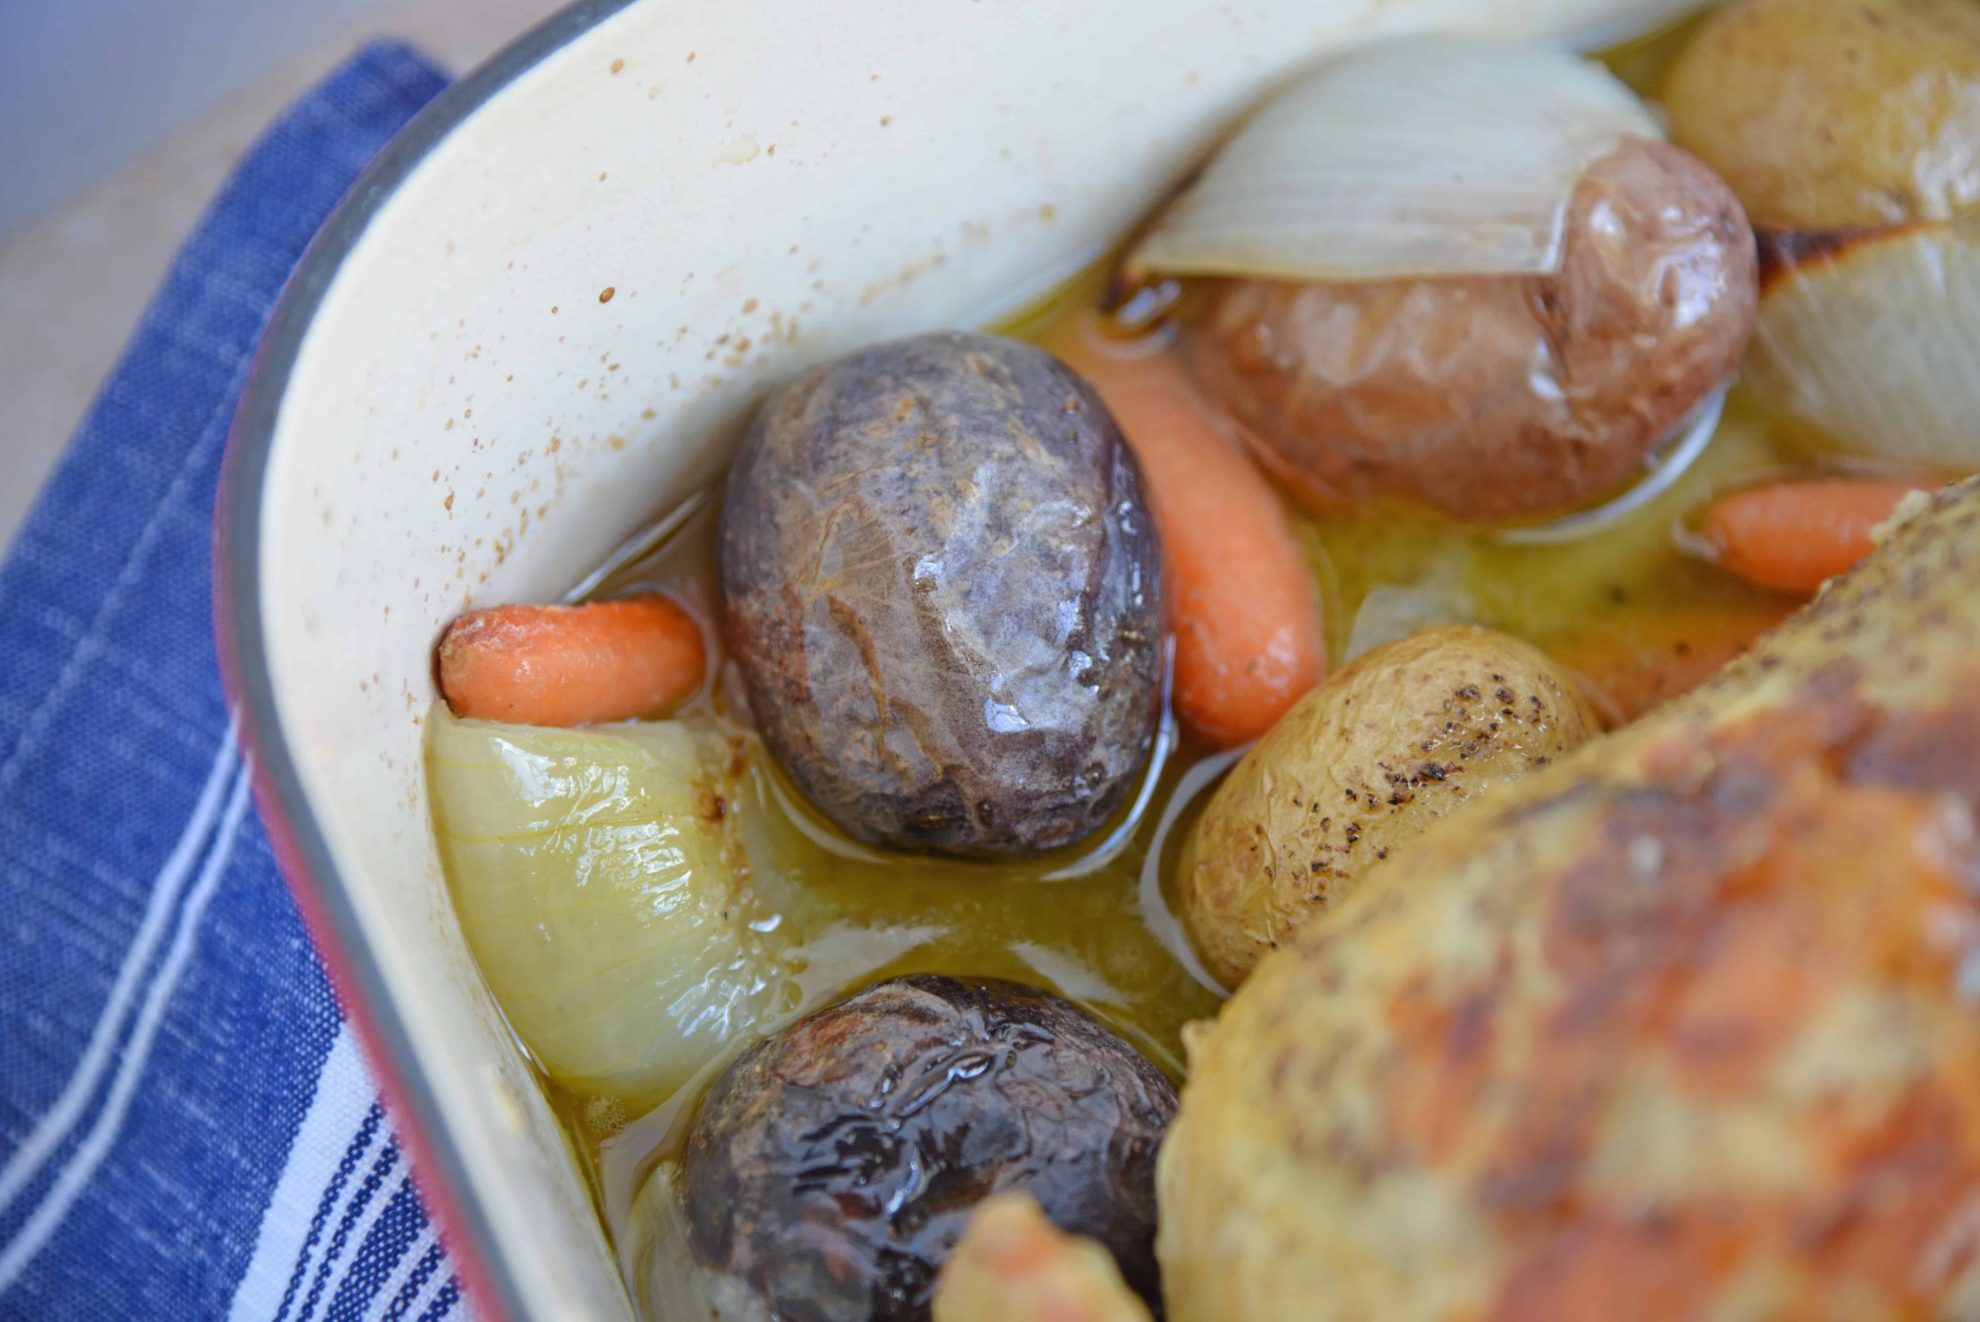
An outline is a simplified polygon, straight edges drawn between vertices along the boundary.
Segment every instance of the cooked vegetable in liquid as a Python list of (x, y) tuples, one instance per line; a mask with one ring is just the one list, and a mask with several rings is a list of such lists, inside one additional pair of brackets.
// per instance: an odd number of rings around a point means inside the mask
[[(1639, 1291), (1646, 1319), (1752, 1297), (1812, 1309), (1817, 1267), (1685, 1217), (1714, 1188), (1769, 1225), (1792, 1218), (1756, 1188), (1844, 1220), (1806, 1164), (1875, 1156), (1768, 1152), (1737, 1122), (1780, 1034), (1700, 932), (1718, 931), (1786, 986), (1789, 933), (1842, 980), (1919, 934), (1969, 845), (1900, 769), (1858, 773), (1839, 706), (1912, 749), (1955, 668), (1904, 603), (1957, 623), (1971, 613), (1899, 568), (1879, 571), (1896, 603), (1827, 588), (1942, 483), (1980, 468), (1969, 413), (1881, 398), (1969, 380), (1966, 137), (1980, 143), (1979, 24), (1961, 0), (1741, 0), (1607, 62), (1438, 37), (1371, 47), (1278, 94), (1118, 253), (991, 335), (939, 333), (872, 347), (816, 370), (765, 402), (724, 485), (671, 512), (564, 605), (473, 611), (442, 640), (427, 759), (436, 830), (462, 924), (494, 994), (566, 1116), (641, 1305), (670, 1317), (982, 1317), (1060, 1306), (1094, 1322), (1169, 1317), (1596, 1317), (1610, 1283), (1667, 1248), (1618, 1234), (1574, 1256), (1584, 1206), (1670, 1197), (1684, 1253), (1760, 1263), (1744, 1288), (1684, 1258), (1681, 1296)], [(1857, 1003), (1793, 1003), (1797, 1033), (1854, 1046), (1863, 1070), (1822, 1059), (1842, 1097), (1871, 1117), (1880, 1040), (1947, 1115), (1929, 1045), (1972, 1046), (1929, 997)], [(1919, 32), (1950, 33), (1942, 97), (1895, 128), (1875, 117), (1844, 57), (1863, 14), (1894, 22), (1872, 66), (1893, 79), (1934, 61)], [(1722, 995), (1730, 1047), (1700, 1064), (1601, 995)], [(1856, 352), (1808, 307), (1854, 326), (1911, 305), (1959, 333), (1853, 376), (1822, 365)], [(1727, 113), (1780, 73), (1763, 35), (1791, 21), (1819, 75), (1723, 134)], [(1365, 144), (1337, 139), (1353, 109), (1396, 104), (1395, 61), (1449, 75)], [(1192, 1067), (1163, 1166), (1157, 1283), (1143, 1166)], [(1830, 861), (1796, 926), (1769, 926), (1812, 849)], [(1876, 1303), (1898, 1288), (1871, 1246), (1835, 1270)], [(1679, 702), (1821, 591), (1758, 664)], [(1972, 520), (1962, 506), (1917, 551), (1942, 572)], [(1776, 1144), (1813, 1143), (1827, 1121), (1787, 1100)], [(1898, 888), (1885, 914), (1836, 881), (1851, 866)], [(1577, 1028), (1541, 1014), (1557, 982), (1596, 1006)], [(1498, 172), (1470, 194), (1436, 164), (1469, 152)], [(1545, 1147), (1561, 1106), (1584, 1122), (1573, 1159)], [(1832, 113), (1862, 140), (1809, 146), (1810, 124)], [(1797, 739), (1827, 751), (1818, 773), (1781, 770)], [(1332, 171), (1368, 170), (1365, 192), (1320, 189)], [(1459, 107), (1504, 104), (1500, 119), (1458, 124)], [(1646, 100), (1668, 90), (1672, 144)], [(1545, 1070), (1505, 1043), (1562, 1054)], [(1610, 885), (1643, 882), (1641, 914)]]
[(1055, 1224), (1103, 1242), (1143, 1298), (1156, 1298), (1154, 1171), (1155, 1149), (1176, 1107), (1173, 1084), (1138, 1053), (1071, 1003), (1017, 984), (923, 976), (887, 981), (807, 1017), (741, 1056), (712, 1084), (687, 1135), (680, 1176), (692, 1250), (701, 1263), (740, 1277), (781, 1316), (811, 1322), (847, 1317), (891, 1319), (926, 1316), (935, 1278), (975, 1204), (995, 1192), (1024, 1191), (1044, 1207)]
[(1980, 350), (1980, 141), (1980, 9), (1967, 0), (1739, 0), (1707, 17), (1670, 69), (1666, 85), (1674, 138), (1716, 168), (1744, 201), (1758, 230), (1765, 270), (1749, 376), (1755, 389), (1806, 449), (1898, 464), (1946, 465), (1967, 472), (1980, 464), (1972, 420), (1980, 408), (1980, 376), (1968, 369)]
[(948, 333), (913, 337), (853, 354), (778, 393), (760, 409), (725, 483), (720, 547), (725, 633), (764, 738), (809, 799), (852, 836), (871, 844), (983, 858), (1020, 858), (1084, 840), (1121, 802), (1150, 751), (1158, 714), (1161, 614), (1159, 555), (1137, 463), (1092, 389), (1039, 349), (1000, 337)]
[(1260, 958), (1320, 911), (1345, 899), (1366, 874), (1434, 822), (1471, 799), (1543, 767), (1598, 733), (1600, 720), (1572, 679), (1528, 643), (1476, 626), (1442, 625), (1372, 649), (1306, 695), (1225, 777), (1192, 829), (1176, 867), (1173, 886), (1183, 921), (1208, 967), (1227, 986), (1236, 987)]

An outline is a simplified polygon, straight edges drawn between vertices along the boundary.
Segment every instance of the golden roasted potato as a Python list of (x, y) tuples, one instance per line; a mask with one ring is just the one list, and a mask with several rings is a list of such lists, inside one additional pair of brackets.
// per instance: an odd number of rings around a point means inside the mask
[(1738, 195), (1755, 225), (1782, 228), (1843, 228), (1955, 219), (1980, 210), (1980, 7), (1971, 0), (1739, 0), (1712, 14), (1690, 41), (1666, 80), (1664, 95), (1674, 140), (1716, 170)]
[(1180, 1322), (1251, 1318), (1568, 1320), (1980, 1317), (1980, 723), (1980, 480), (1941, 492), (1859, 567), (1706, 687), (1435, 828), (1267, 960), (1192, 1044), (1193, 1071), (1158, 1166), (1161, 1258), (1170, 1317)]
[(1098, 1242), (1058, 1230), (1027, 1194), (1014, 1192), (992, 1195), (973, 1210), (963, 1236), (940, 1271), (933, 1301), (933, 1322), (1149, 1322), (1149, 1312), (1140, 1299), (1126, 1287), (1111, 1255)]
[(1558, 511), (1587, 502), (1627, 481), (1653, 447), (1738, 366), (1753, 324), (1757, 282), (1754, 237), (1731, 191), (1696, 159), (1665, 143), (1631, 138), (1590, 166), (1574, 191), (1564, 223), (1563, 269), (1547, 276), (1486, 276), (1315, 283), (1239, 280), (1216, 285), (1194, 340), (1193, 360), (1208, 390), (1242, 423), (1258, 459), (1308, 506), (1340, 508), (1382, 494), (1409, 498), (1462, 518), (1495, 519)]
[(1231, 987), (1300, 923), (1352, 891), (1364, 873), (1437, 819), (1487, 790), (1544, 765), (1600, 730), (1599, 719), (1574, 684), (1539, 651), (1516, 638), (1474, 626), (1443, 626), (1425, 630), (1368, 652), (1305, 697), (1250, 751), (1217, 789), (1186, 843), (1175, 886), (1178, 911), (1208, 969)]

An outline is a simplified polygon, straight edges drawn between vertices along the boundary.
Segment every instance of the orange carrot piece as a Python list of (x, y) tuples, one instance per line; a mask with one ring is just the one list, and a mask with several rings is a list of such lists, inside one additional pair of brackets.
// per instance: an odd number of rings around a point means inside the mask
[(1316, 586), (1278, 497), (1169, 354), (1111, 344), (1090, 314), (1063, 330), (1047, 347), (1094, 385), (1114, 415), (1141, 465), (1164, 552), (1169, 626), (1175, 638), (1173, 705), (1179, 718), (1194, 735), (1223, 747), (1258, 737), (1321, 678), (1326, 661)]
[(1888, 517), (1906, 493), (1927, 488), (1915, 483), (1866, 476), (1786, 480), (1732, 492), (1715, 500), (1704, 514), (1698, 530), (1723, 569), (1752, 584), (1780, 592), (1813, 593), (1825, 580), (1850, 568), (1872, 550), (1871, 529)]
[(1797, 609), (1793, 600), (1753, 595), (1750, 599), (1628, 611), (1548, 649), (1554, 658), (1576, 675), (1611, 728), (1632, 722), (1646, 712), (1699, 686)]
[(575, 606), (509, 605), (468, 612), (454, 621), (442, 636), (438, 649), (441, 689), (450, 707), (460, 716), (556, 727), (632, 718), (661, 712), (681, 702), (700, 687), (706, 666), (705, 642), (698, 622), (676, 603), (655, 593)]

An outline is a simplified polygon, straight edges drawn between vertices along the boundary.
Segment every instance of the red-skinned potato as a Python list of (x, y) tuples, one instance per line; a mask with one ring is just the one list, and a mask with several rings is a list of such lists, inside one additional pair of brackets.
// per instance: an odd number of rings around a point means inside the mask
[(1217, 283), (1195, 333), (1193, 361), (1208, 390), (1244, 425), (1259, 460), (1306, 504), (1321, 509), (1350, 506), (1380, 495), (1403, 497), (1473, 521), (1533, 516), (1583, 505), (1630, 480), (1649, 452), (1737, 367), (1753, 324), (1757, 277), (1753, 235), (1732, 192), (1694, 157), (1659, 141), (1628, 139), (1587, 169), (1568, 204), (1562, 267), (1557, 274), (1298, 282), (1238, 280)]

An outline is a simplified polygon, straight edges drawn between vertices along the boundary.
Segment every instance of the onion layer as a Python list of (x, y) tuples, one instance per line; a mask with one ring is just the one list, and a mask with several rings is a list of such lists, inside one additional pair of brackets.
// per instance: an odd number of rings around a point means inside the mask
[(1267, 102), (1228, 141), (1194, 184), (1178, 197), (1129, 258), (1130, 271), (1183, 275), (1234, 275), (1286, 280), (1353, 280), (1436, 275), (1543, 274), (1559, 269), (1568, 199), (1584, 169), (1626, 136), (1660, 137), (1656, 118), (1619, 81), (1597, 66), (1564, 52), (1448, 36), (1421, 36), (1380, 43), (1324, 67)]
[(1753, 386), (1772, 406), (1808, 428), (1813, 445), (1905, 466), (1980, 471), (1980, 309), (1980, 226), (1970, 222), (1902, 228), (1855, 235), (1768, 235), (1763, 246), (1771, 255), (1747, 370)]
[(1592, 165), (1574, 189), (1563, 270), (1554, 275), (1295, 283), (1258, 280), (1219, 283), (1194, 338), (1193, 359), (1211, 395), (1242, 423), (1258, 457), (1304, 504), (1322, 509), (1356, 505), (1378, 495), (1399, 496), (1471, 520), (1526, 518), (1569, 511), (1616, 491), (1639, 474), (1641, 461), (1728, 377), (1745, 350), (1755, 308), (1754, 238), (1729, 190), (1696, 160), (1666, 143), (1631, 138)]
[(770, 1015), (795, 1007), (798, 993), (771, 927), (744, 885), (747, 868), (739, 838), (737, 785), (744, 766), (743, 745), (707, 722), (672, 721), (580, 730), (558, 730), (458, 719), (437, 706), (429, 717), (428, 778), (439, 845), (464, 931), (498, 1002), (526, 1046), (558, 1081), (585, 1092), (656, 1101), (679, 1086), (725, 1044)]

